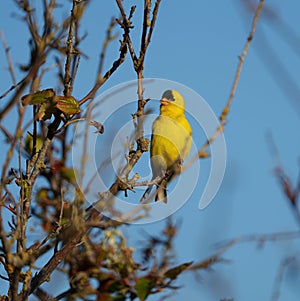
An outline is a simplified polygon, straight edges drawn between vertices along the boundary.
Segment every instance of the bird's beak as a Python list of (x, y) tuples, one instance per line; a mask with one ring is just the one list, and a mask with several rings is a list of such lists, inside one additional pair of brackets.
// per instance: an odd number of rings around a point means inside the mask
[(168, 105), (169, 103), (169, 102), (166, 98), (162, 98), (160, 102), (162, 106), (163, 105)]

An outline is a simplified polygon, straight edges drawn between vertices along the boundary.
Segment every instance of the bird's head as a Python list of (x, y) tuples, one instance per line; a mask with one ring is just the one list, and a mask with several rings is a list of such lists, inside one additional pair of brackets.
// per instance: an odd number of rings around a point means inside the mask
[(184, 114), (185, 108), (184, 100), (182, 96), (178, 91), (174, 90), (168, 90), (163, 93), (160, 103), (161, 103), (160, 110), (161, 115), (166, 115), (170, 117), (174, 116), (175, 117)]

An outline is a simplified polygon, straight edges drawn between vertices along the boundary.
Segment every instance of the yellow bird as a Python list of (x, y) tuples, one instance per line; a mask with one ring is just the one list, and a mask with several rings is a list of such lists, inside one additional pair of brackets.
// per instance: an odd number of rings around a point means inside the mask
[[(176, 174), (180, 173), (182, 161), (188, 157), (192, 142), (192, 130), (190, 125), (185, 116), (185, 106), (183, 97), (177, 90), (168, 90), (163, 93), (160, 103), (160, 115), (157, 117), (152, 126), (152, 133), (150, 151), (152, 174), (153, 174), (152, 181), (158, 177), (162, 180), (158, 183), (155, 201), (159, 200), (167, 203), (167, 184), (172, 178)], [(144, 194), (143, 198), (147, 197), (153, 187), (150, 185)]]

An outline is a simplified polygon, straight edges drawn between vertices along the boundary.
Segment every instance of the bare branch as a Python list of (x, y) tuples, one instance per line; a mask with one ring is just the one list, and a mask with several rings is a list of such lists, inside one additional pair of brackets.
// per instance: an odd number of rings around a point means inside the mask
[(150, 15), (151, 4), (151, 0), (144, 0), (144, 11), (143, 22), (143, 26), (141, 38), (141, 45), (140, 56), (142, 52), (145, 52), (146, 48), (146, 37), (148, 29), (148, 27), (150, 23), (149, 17)]
[(217, 244), (216, 243), (217, 251), (205, 259), (199, 262), (192, 265), (188, 270), (194, 270), (205, 269), (209, 267), (213, 264), (217, 262), (223, 261), (221, 256), (230, 249), (238, 244), (256, 242), (260, 247), (267, 243), (290, 240), (300, 239), (300, 231), (291, 231), (289, 232), (280, 232), (268, 234), (252, 234), (234, 238)]
[(77, 12), (79, 4), (78, 0), (73, 0), (73, 6), (71, 12), (71, 18), (69, 28), (69, 32), (67, 41), (66, 54), (65, 70), (64, 83), (64, 96), (68, 96), (72, 94), (71, 75), (71, 69), (72, 59), (74, 52), (73, 44), (75, 28), (75, 24), (77, 17)]
[[(157, 17), (159, 7), (161, 0), (157, 0), (155, 4), (155, 6), (153, 12), (151, 21), (150, 26), (147, 37), (146, 41), (142, 44), (141, 51), (140, 57), (141, 56), (145, 56), (146, 52), (147, 49), (151, 41), (151, 39), (155, 25)], [(148, 24), (147, 24), (148, 26), (150, 25)]]
[(103, 70), (104, 61), (108, 45), (110, 45), (108, 44), (116, 38), (114, 37), (116, 36), (112, 35), (112, 31), (116, 25), (117, 23), (115, 19), (113, 17), (109, 25), (106, 32), (106, 38), (103, 44), (102, 49), (100, 56), (100, 58), (98, 70), (98, 76), (102, 74)]
[(273, 290), (272, 294), (270, 298), (270, 301), (275, 301), (279, 300), (280, 296), (280, 290), (282, 285), (284, 274), (287, 268), (295, 259), (294, 257), (288, 257), (284, 259), (279, 266), (278, 270), (273, 286)]
[(41, 284), (47, 280), (57, 266), (66, 256), (81, 240), (83, 234), (82, 230), (78, 230), (75, 235), (71, 238), (70, 239), (67, 244), (66, 244), (58, 251), (53, 256), (40, 271), (37, 275), (33, 277), (31, 284), (31, 288), (29, 294), (33, 293)]
[(131, 18), (135, 9), (134, 5), (131, 9), (130, 14), (128, 19), (127, 17), (123, 7), (121, 0), (116, 0), (118, 6), (122, 17), (122, 22), (117, 19), (118, 22), (123, 29), (124, 31), (123, 38), (124, 36), (124, 41), (127, 43), (131, 57), (133, 62), (137, 62), (137, 58), (133, 45), (131, 41), (130, 35), (130, 31), (133, 27), (131, 23)]
[(15, 88), (17, 85), (17, 81), (15, 76), (15, 72), (14, 72), (12, 60), (10, 54), (9, 48), (6, 43), (5, 37), (3, 31), (0, 31), (0, 34), (3, 46), (5, 50), (6, 55), (9, 67), (9, 69), (12, 79)]
[(118, 68), (123, 62), (124, 62), (127, 51), (127, 47), (123, 40), (121, 43), (120, 51), (120, 55), (118, 59), (114, 61), (110, 69), (106, 72), (104, 76), (102, 78), (101, 76), (97, 78), (97, 81), (93, 88), (89, 91), (87, 95), (82, 98), (79, 102), (79, 104), (80, 106), (84, 104), (87, 101), (94, 98), (94, 97), (96, 93), (99, 89), (110, 77)]
[(229, 114), (231, 105), (234, 98), (235, 94), (239, 81), (243, 65), (248, 52), (249, 48), (254, 36), (259, 18), (264, 4), (264, 0), (260, 0), (253, 19), (251, 28), (245, 45), (241, 55), (239, 58), (239, 62), (238, 65), (231, 90), (230, 95), (224, 108), (223, 109), (221, 114), (219, 118), (220, 120), (220, 124), (216, 131), (207, 141), (198, 152), (198, 155), (191, 159), (183, 168), (184, 170), (194, 163), (197, 159), (202, 158), (206, 158), (209, 156), (206, 151), (213, 141), (217, 139), (222, 132), (224, 131), (224, 127), (226, 123), (228, 114)]

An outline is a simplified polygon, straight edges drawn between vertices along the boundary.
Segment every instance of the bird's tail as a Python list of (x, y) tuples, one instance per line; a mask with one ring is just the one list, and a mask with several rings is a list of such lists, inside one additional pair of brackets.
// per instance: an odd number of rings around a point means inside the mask
[[(160, 201), (167, 203), (167, 183), (172, 180), (175, 175), (175, 174), (173, 171), (171, 174), (161, 180), (157, 185), (155, 198), (155, 202)], [(143, 195), (140, 201), (141, 202), (142, 202), (148, 198), (153, 187), (153, 185), (150, 185), (146, 190)]]
[(161, 201), (165, 203), (167, 203), (167, 179), (163, 179), (161, 183), (159, 184), (157, 188), (156, 193), (155, 201)]
[(146, 190), (143, 195), (140, 201), (141, 202), (142, 202), (148, 198), (152, 189), (153, 185), (150, 185)]

